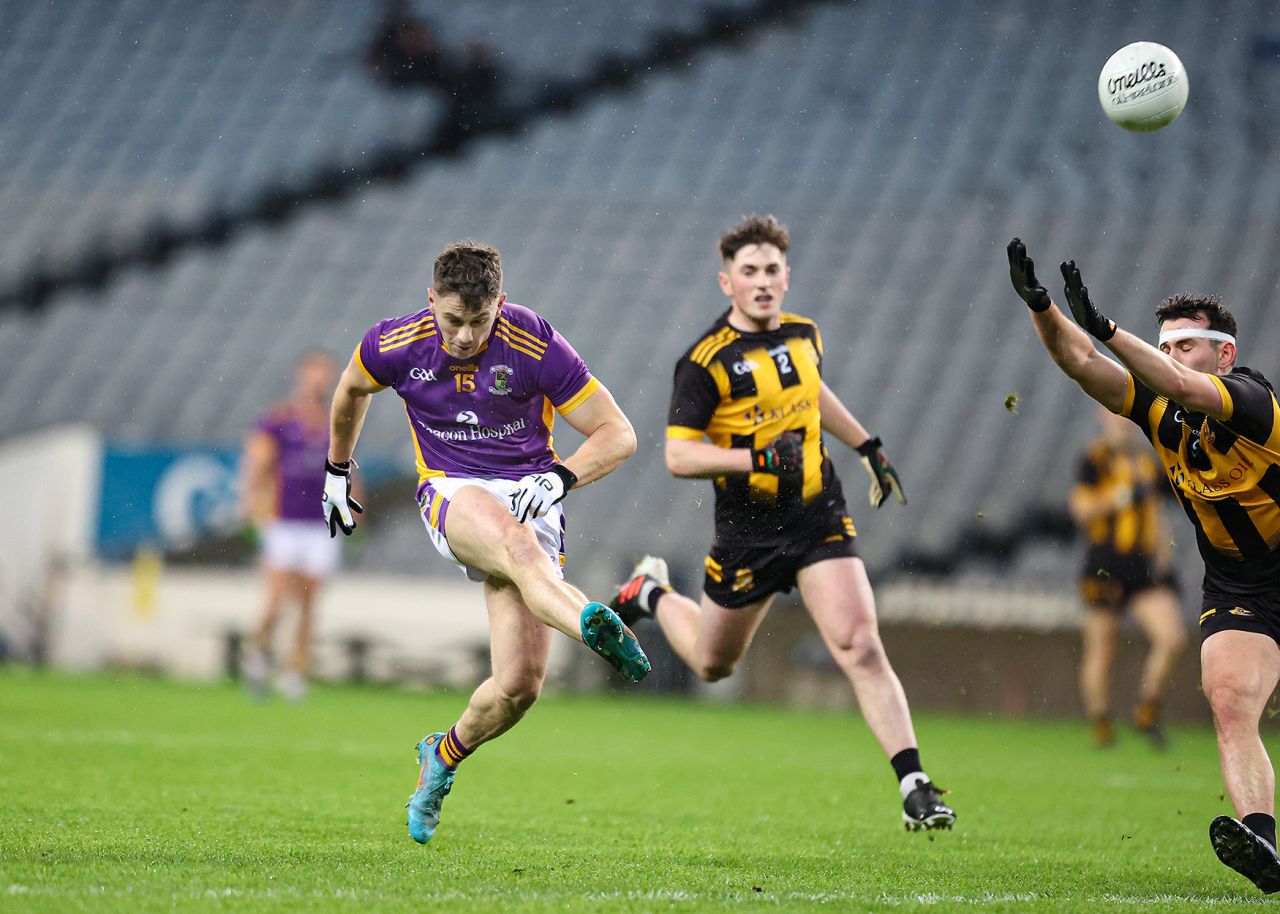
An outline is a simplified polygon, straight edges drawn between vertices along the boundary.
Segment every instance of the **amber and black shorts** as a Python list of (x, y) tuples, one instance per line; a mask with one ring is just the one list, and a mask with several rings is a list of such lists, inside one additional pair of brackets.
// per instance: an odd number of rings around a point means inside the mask
[(821, 520), (797, 529), (795, 538), (769, 545), (714, 545), (705, 560), (705, 593), (714, 602), (727, 608), (736, 609), (758, 602), (775, 593), (788, 592), (795, 586), (797, 574), (801, 569), (828, 559), (857, 556), (856, 530), (850, 517), (842, 509)]
[(1225, 589), (1204, 590), (1199, 623), (1201, 641), (1220, 631), (1231, 630), (1247, 631), (1265, 635), (1280, 644), (1280, 590), (1250, 594), (1240, 591), (1233, 593)]
[(1087, 555), (1080, 582), (1081, 597), (1090, 608), (1111, 612), (1122, 612), (1135, 595), (1145, 590), (1160, 587), (1177, 591), (1176, 578), (1171, 570), (1157, 571), (1149, 559), (1143, 554), (1120, 554), (1107, 550), (1091, 549)]

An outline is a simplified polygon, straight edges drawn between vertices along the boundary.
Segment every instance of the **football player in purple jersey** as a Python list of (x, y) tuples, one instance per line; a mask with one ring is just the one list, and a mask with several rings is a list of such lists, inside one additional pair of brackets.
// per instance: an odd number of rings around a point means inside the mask
[(299, 614), (293, 646), (275, 683), (284, 697), (297, 701), (305, 695), (315, 601), (324, 582), (338, 567), (340, 552), (315, 504), (322, 494), (329, 435), (327, 399), (337, 373), (333, 357), (320, 351), (305, 354), (295, 367), (294, 388), (288, 399), (266, 410), (246, 440), (242, 463), (241, 512), (259, 531), (267, 590), (267, 603), (244, 656), (242, 668), (248, 685), (260, 696), (264, 694), (271, 675), (270, 646), (275, 628), (288, 604), (296, 604)]
[[(512, 728), (539, 696), (554, 629), (585, 643), (630, 681), (642, 680), (651, 667), (634, 635), (608, 606), (592, 601), (563, 579), (565, 519), (561, 502), (569, 492), (606, 476), (635, 451), (636, 437), (629, 421), (565, 338), (537, 313), (506, 300), (498, 251), (470, 240), (450, 245), (435, 261), (427, 309), (382, 321), (367, 331), (339, 380), (333, 402), (323, 510), (332, 532), (351, 533), (361, 507), (350, 498), (352, 457), (372, 395), (392, 387), (404, 401), (417, 457), (417, 500), (426, 530), (438, 552), (483, 587), (490, 620), (492, 672), (450, 730), (430, 733), (418, 743), (419, 783), (408, 805), (409, 834), (421, 844), (431, 840), (458, 764), (479, 746)], [(587, 440), (562, 460), (553, 447), (552, 426), (557, 413)]]

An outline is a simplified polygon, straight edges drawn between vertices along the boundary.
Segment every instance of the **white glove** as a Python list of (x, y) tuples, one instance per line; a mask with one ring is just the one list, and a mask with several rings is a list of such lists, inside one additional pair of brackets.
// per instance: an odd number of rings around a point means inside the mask
[(350, 535), (356, 527), (352, 512), (363, 513), (363, 509), (359, 502), (350, 496), (351, 484), (351, 461), (341, 464), (336, 464), (326, 459), (326, 472), (324, 490), (322, 500), (324, 517), (329, 526), (331, 538), (335, 537), (339, 528), (346, 535)]
[(556, 504), (563, 500), (567, 493), (577, 482), (577, 476), (561, 464), (557, 464), (546, 472), (525, 476), (517, 484), (517, 488), (510, 494), (510, 512), (521, 524), (532, 518), (542, 517)]

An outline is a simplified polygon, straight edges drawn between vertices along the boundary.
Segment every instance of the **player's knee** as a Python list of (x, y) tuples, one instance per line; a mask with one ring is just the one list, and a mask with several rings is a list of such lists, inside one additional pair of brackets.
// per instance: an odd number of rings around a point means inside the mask
[(703, 680), (710, 683), (722, 680), (733, 674), (737, 664), (737, 658), (725, 658), (721, 657), (706, 659), (695, 667), (694, 672)]
[(514, 677), (500, 685), (502, 700), (513, 716), (520, 716), (530, 709), (540, 696), (542, 684), (542, 676), (531, 674)]
[(876, 627), (872, 625), (856, 626), (846, 639), (836, 645), (841, 657), (842, 665), (851, 672), (865, 674), (877, 672), (887, 667), (887, 658)]
[(1257, 726), (1257, 716), (1253, 710), (1253, 702), (1249, 691), (1242, 682), (1230, 677), (1224, 677), (1215, 681), (1204, 683), (1204, 689), (1212, 709), (1216, 726), (1220, 730), (1231, 730), (1243, 726)]
[(545, 555), (529, 529), (521, 524), (508, 529), (503, 535), (502, 549), (507, 571), (517, 573), (527, 569), (539, 567), (545, 560)]

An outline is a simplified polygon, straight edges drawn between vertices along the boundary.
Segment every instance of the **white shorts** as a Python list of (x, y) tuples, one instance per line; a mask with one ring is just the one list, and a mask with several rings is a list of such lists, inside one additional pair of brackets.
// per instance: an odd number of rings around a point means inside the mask
[(340, 542), (330, 537), (327, 525), (322, 521), (275, 519), (262, 529), (262, 554), (265, 565), (272, 570), (293, 572), (317, 579), (326, 579), (338, 569), (341, 552)]
[[(490, 493), (506, 508), (518, 483), (513, 480), (435, 476), (424, 486), (420, 496), (420, 513), (429, 536), (440, 554), (457, 565), (471, 581), (482, 582), (489, 577), (488, 573), (460, 562), (451, 549), (445, 536), (446, 518), (450, 501), (463, 486), (476, 486)], [(565, 521), (562, 505), (557, 503), (542, 517), (530, 520), (525, 523), (533, 529), (539, 544), (552, 563), (557, 575), (563, 579)]]

